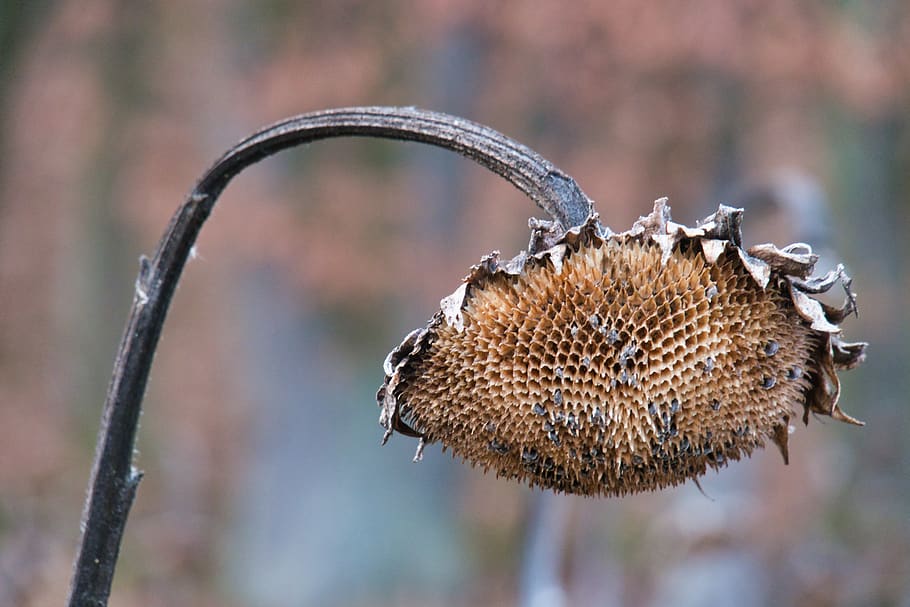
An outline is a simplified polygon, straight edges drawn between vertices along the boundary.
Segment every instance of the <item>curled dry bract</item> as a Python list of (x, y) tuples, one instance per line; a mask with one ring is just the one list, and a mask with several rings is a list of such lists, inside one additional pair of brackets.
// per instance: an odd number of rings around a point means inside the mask
[[(504, 263), (497, 253), (482, 258), (424, 329), (412, 331), (384, 362), (386, 377), (378, 395), (385, 442), (394, 431), (419, 438), (418, 458), (425, 442), (439, 442), (458, 456), (504, 476), (560, 491), (590, 495), (618, 495), (678, 484), (747, 454), (770, 438), (786, 458), (790, 415), (801, 405), (806, 422), (810, 412), (858, 424), (838, 407), (839, 382), (836, 370), (855, 367), (864, 357), (865, 344), (843, 342), (838, 324), (856, 307), (849, 280), (840, 266), (826, 276), (811, 278), (817, 256), (802, 242), (782, 249), (766, 244), (743, 250), (741, 240), (742, 210), (722, 206), (695, 229), (673, 222), (665, 198), (626, 232), (613, 233), (593, 216), (584, 224), (564, 233), (551, 223), (533, 220), (529, 250)], [(842, 283), (847, 297), (841, 308), (823, 304), (812, 296)]]

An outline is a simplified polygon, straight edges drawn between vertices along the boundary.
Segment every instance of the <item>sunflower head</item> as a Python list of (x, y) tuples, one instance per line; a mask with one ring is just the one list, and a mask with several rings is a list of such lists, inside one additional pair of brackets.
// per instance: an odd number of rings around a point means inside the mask
[[(438, 442), (461, 458), (503, 476), (564, 492), (591, 495), (618, 495), (675, 485), (748, 454), (771, 439), (786, 459), (790, 417), (802, 408), (804, 422), (811, 412), (858, 424), (838, 407), (839, 382), (836, 370), (856, 366), (864, 357), (865, 343), (844, 343), (839, 324), (856, 306), (850, 283), (840, 266), (825, 276), (810, 278), (817, 258), (807, 245), (741, 247), (742, 210), (723, 206), (694, 229), (673, 222), (664, 198), (628, 231), (614, 234), (592, 217), (583, 225), (563, 233), (547, 222), (533, 222), (530, 250), (504, 263), (496, 253), (482, 259), (424, 328), (413, 331), (385, 362), (386, 377), (378, 397), (386, 440), (393, 431), (420, 438), (420, 444)], [(842, 307), (829, 306), (812, 297), (840, 282), (847, 296)]]

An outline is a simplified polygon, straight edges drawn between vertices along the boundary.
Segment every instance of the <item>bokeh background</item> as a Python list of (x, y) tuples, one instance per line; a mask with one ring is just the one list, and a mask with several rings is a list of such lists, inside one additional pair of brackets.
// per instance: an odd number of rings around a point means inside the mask
[(139, 254), (150, 253), (171, 214), (203, 170), (227, 147), (263, 124), (301, 112), (341, 105), (418, 105), (484, 122), (536, 149), (576, 178), (611, 227), (624, 230), (660, 196), (670, 196), (675, 219), (691, 224), (723, 203), (745, 206), (747, 243), (807, 241), (824, 253), (823, 267), (844, 260), (860, 298), (860, 317), (846, 322), (846, 338), (871, 341), (867, 364), (843, 375), (842, 407), (869, 423), (862, 429), (814, 419), (794, 431), (788, 468), (773, 447), (701, 481), (658, 493), (611, 500), (554, 497), (485, 475), (429, 447), (421, 464), (411, 464), (414, 441), (398, 436), (381, 449), (374, 394), (382, 379), (381, 361), (407, 331), (423, 324), (477, 258), (496, 248), (511, 256), (527, 243), (527, 217), (542, 214), (501, 179), (450, 153), (415, 144), (360, 140), (332, 141), (281, 154), (245, 172), (229, 187), (203, 232), (166, 324), (145, 404), (135, 462), (146, 473), (128, 524), (111, 605), (530, 605), (534, 586), (545, 586), (536, 605), (910, 605), (910, 455), (907, 237), (910, 218), (910, 5), (906, 2), (751, 1), (522, 3), (471, 1), (390, 2), (2, 0), (0, 15), (0, 606), (60, 605), (66, 596), (98, 421), (114, 354), (132, 297)]

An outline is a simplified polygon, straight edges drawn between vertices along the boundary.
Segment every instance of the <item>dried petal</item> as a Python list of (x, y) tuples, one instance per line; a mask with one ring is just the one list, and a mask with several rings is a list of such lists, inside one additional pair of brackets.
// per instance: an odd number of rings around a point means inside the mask
[[(798, 243), (781, 250), (772, 244), (762, 244), (751, 247), (748, 252), (751, 256), (760, 259), (766, 263), (774, 270), (780, 273), (806, 279), (811, 273), (819, 257), (811, 252), (811, 248), (804, 244)], [(800, 248), (803, 252), (795, 252)]]
[(782, 417), (782, 423), (774, 427), (772, 431), (771, 438), (780, 451), (785, 464), (789, 464), (789, 451), (788, 447), (789, 439), (789, 414)]

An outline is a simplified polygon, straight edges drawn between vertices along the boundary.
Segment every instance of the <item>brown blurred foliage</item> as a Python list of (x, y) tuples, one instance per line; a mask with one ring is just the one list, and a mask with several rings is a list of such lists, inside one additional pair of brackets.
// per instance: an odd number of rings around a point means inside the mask
[[(907, 229), (910, 225), (910, 3), (768, 1), (653, 3), (355, 2), (127, 2), (64, 0), (0, 8), (0, 104), (0, 605), (43, 605), (64, 600), (101, 403), (140, 255), (149, 251), (195, 178), (229, 145), (259, 126), (288, 115), (327, 107), (374, 104), (413, 105), (465, 115), (529, 144), (576, 178), (610, 226), (623, 230), (659, 196), (669, 195), (676, 215), (688, 222), (755, 190), (786, 198), (792, 191), (780, 174), (810, 175), (828, 197), (829, 247), (848, 263), (860, 295), (861, 317), (847, 323), (848, 338), (872, 341), (868, 365), (846, 376), (843, 408), (870, 423), (861, 431), (814, 424), (796, 430), (788, 469), (770, 451), (707, 480), (708, 501), (692, 487), (615, 501), (573, 500), (564, 572), (571, 604), (710, 604), (717, 591), (741, 604), (899, 604), (910, 599), (910, 425), (908, 415)], [(510, 256), (524, 244), (531, 207), (505, 183), (462, 160), (408, 144), (342, 140), (290, 152), (249, 171), (230, 186), (199, 242), (199, 257), (188, 266), (157, 357), (143, 419), (137, 465), (147, 471), (126, 534), (112, 605), (265, 603), (224, 574), (239, 496), (246, 492), (258, 447), (251, 430), (270, 409), (250, 378), (250, 335), (260, 331), (243, 311), (257, 276), (274, 276), (302, 315), (326, 330), (335, 346), (310, 352), (338, 363), (363, 399), (335, 432), (368, 437), (358, 458), (334, 462), (342, 479), (365, 458), (381, 459), (392, 477), (419, 474), (397, 453), (375, 450), (380, 433), (369, 390), (381, 380), (381, 358), (407, 328), (420, 325), (478, 257), (497, 247)], [(353, 596), (337, 591), (342, 604), (484, 604), (513, 601), (529, 491), (462, 468), (446, 469), (453, 486), (449, 517), (463, 535), (460, 558), (473, 564), (450, 586), (428, 587), (400, 570)], [(790, 243), (812, 229), (772, 213), (790, 206), (770, 204), (746, 212), (747, 239)], [(301, 394), (301, 408), (320, 408)], [(769, 230), (748, 232), (751, 220)]]

